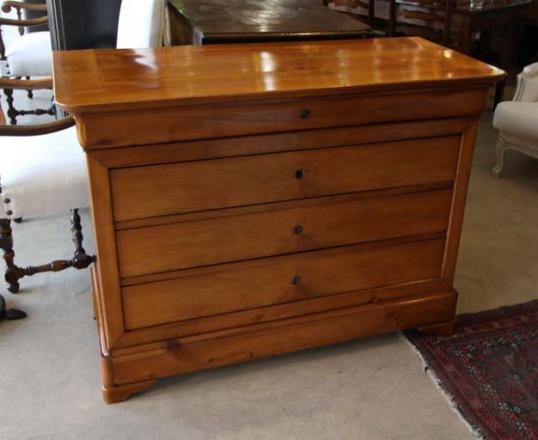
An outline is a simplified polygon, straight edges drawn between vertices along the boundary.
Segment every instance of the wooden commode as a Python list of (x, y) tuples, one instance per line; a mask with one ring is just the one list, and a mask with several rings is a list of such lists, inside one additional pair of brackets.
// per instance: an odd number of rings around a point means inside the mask
[(456, 294), (452, 287), (478, 118), (485, 107), (488, 89), (504, 75), (502, 71), (416, 37), (372, 40), (60, 52), (54, 53), (55, 91), (58, 104), (76, 118), (79, 138), (88, 158), (97, 259), (93, 273), (95, 306), (101, 345), (104, 396), (107, 402), (118, 402), (154, 383), (160, 377), (233, 363), (415, 326), (425, 331), (449, 332), (455, 315)]

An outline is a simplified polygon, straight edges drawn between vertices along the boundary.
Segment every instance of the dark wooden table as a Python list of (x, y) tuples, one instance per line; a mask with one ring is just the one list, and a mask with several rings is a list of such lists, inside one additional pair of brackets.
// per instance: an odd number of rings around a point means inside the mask
[[(474, 36), (477, 32), (481, 32), (484, 40), (482, 44), (486, 43), (492, 33), (503, 33), (503, 44), (499, 58), (499, 64), (505, 68), (510, 62), (516, 47), (518, 34), (532, 0), (459, 0), (452, 12), (451, 30), (457, 37), (455, 49), (470, 55)], [(396, 0), (397, 18), (398, 23), (430, 27), (430, 22), (416, 18), (407, 18), (403, 17), (402, 11), (423, 10), (414, 0)], [(389, 20), (389, 3), (385, 0), (375, 0), (375, 18), (382, 20)], [(444, 14), (444, 5), (440, 5), (437, 12), (440, 16)], [(366, 14), (366, 10), (358, 8), (355, 12)]]
[[(496, 64), (507, 71), (514, 61), (518, 46), (520, 33), (532, 0), (458, 0), (452, 12), (450, 31), (456, 36), (454, 49), (466, 54), (482, 59), (491, 46), (492, 35), (502, 33), (502, 43)], [(405, 18), (402, 13), (404, 9), (410, 11), (425, 11), (412, 0), (395, 0), (395, 5), (397, 12), (397, 21), (401, 26), (406, 24), (416, 26), (431, 27), (431, 22), (414, 18)], [(389, 2), (385, 0), (375, 0), (375, 19), (389, 21)], [(497, 85), (495, 103), (501, 102), (504, 92), (504, 80)], [(478, 53), (472, 53), (474, 37), (480, 31), (480, 44)], [(359, 8), (351, 11), (367, 16), (367, 10)], [(438, 15), (443, 15), (445, 6), (440, 5), (437, 11)], [(404, 33), (411, 35), (413, 28), (407, 28)]]
[(172, 25), (172, 39), (174, 44), (194, 44), (198, 45), (220, 43), (287, 41), (293, 40), (359, 38), (369, 36), (371, 31), (370, 27), (353, 18), (329, 9), (322, 5), (321, 0), (169, 0)]
[(502, 47), (499, 56), (499, 65), (506, 68), (513, 59), (516, 50), (518, 36), (525, 17), (526, 11), (533, 0), (486, 0), (486, 1), (469, 4), (460, 5), (454, 11), (454, 25), (459, 32), (458, 48), (461, 52), (469, 54), (471, 51), (473, 36), (476, 32), (482, 32), (482, 40), (487, 42), (488, 38), (491, 34), (501, 32), (504, 34)]
[[(475, 55), (482, 59), (485, 52), (490, 50), (492, 35), (502, 33), (502, 43), (496, 64), (507, 71), (515, 60), (520, 32), (529, 6), (533, 0), (483, 0), (481, 1), (461, 1), (453, 11), (452, 22), (452, 30), (457, 34), (457, 51), (471, 55), (474, 37), (477, 32), (481, 32), (479, 52)], [(503, 100), (505, 80), (497, 84), (495, 99), (495, 105)]]

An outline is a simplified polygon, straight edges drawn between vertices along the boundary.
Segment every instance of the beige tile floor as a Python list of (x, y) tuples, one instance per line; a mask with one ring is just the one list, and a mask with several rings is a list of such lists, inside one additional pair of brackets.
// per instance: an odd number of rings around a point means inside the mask
[(497, 179), (492, 176), (490, 171), (494, 164), (494, 148), (498, 133), (491, 126), (491, 113), (487, 112), (482, 119), (477, 148), (475, 154), (460, 254), (455, 283), (460, 293), (459, 312), (471, 312), (538, 298), (538, 161), (532, 159), (514, 152), (507, 152), (507, 164), (502, 178)]
[[(91, 310), (89, 273), (70, 271), (23, 280), (24, 292), (17, 296), (6, 295), (10, 303), (27, 311), (30, 317), (22, 322), (0, 322), (0, 440), (190, 439), (327, 439), (379, 440), (391, 439), (458, 440), (474, 438), (422, 369), (420, 359), (398, 335), (387, 335), (246, 364), (162, 380), (152, 389), (122, 404), (106, 407), (100, 396), (97, 338)], [(505, 177), (496, 180), (491, 174), (496, 136), (489, 113), (483, 117), (475, 159), (456, 281), (460, 294), (460, 312), (475, 311), (535, 299), (538, 291), (538, 167), (535, 160), (508, 153)], [(32, 264), (70, 255), (69, 221), (67, 216), (59, 219), (30, 220), (15, 226), (18, 262)], [(89, 237), (89, 215), (84, 212), (84, 226)], [(90, 236), (86, 246), (93, 248)]]

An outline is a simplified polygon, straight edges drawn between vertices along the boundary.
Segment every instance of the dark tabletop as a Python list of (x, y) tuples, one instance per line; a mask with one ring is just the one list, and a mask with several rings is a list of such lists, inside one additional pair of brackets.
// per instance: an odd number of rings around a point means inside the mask
[[(526, 6), (530, 4), (534, 0), (457, 0), (453, 12), (457, 14), (480, 14), (495, 11), (501, 11)], [(396, 3), (402, 5), (417, 6), (417, 2), (412, 0), (396, 0)], [(440, 11), (444, 11), (445, 7), (442, 3), (437, 6), (435, 5), (430, 5), (432, 6)], [(380, 3), (385, 0), (375, 0)]]
[(261, 40), (290, 39), (359, 37), (369, 32), (370, 28), (366, 25), (346, 15), (329, 9), (322, 5), (321, 0), (169, 0), (170, 4), (187, 20), (194, 31), (202, 34), (204, 39), (219, 40), (237, 40), (248, 39)]
[(458, 0), (456, 3), (456, 11), (459, 11), (471, 13), (478, 13), (490, 11), (501, 10), (528, 5), (533, 2), (531, 0)]

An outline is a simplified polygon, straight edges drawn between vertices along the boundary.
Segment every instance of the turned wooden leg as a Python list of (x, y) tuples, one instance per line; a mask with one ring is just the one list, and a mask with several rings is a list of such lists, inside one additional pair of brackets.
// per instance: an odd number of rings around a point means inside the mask
[[(27, 95), (29, 99), (33, 99), (34, 95), (33, 96), (33, 91), (31, 90), (27, 90)], [(28, 76), (26, 76), (26, 79), (28, 80), (32, 79)]]
[[(38, 116), (42, 115), (46, 115), (57, 116), (56, 106), (54, 103), (49, 107), (45, 109), (40, 108), (31, 110), (17, 110), (14, 106), (14, 102), (13, 89), (4, 89), (4, 94), (6, 95), (6, 99), (8, 106), (7, 115), (12, 125), (17, 125), (17, 116), (34, 115)], [(32, 94), (32, 91), (29, 91), (29, 94)]]
[(77, 269), (84, 269), (88, 267), (97, 260), (96, 259), (95, 256), (88, 255), (82, 245), (83, 239), (81, 220), (78, 209), (73, 209), (72, 212), (71, 223), (72, 239), (75, 246), (75, 251), (73, 259), (71, 261), (71, 266)]
[(455, 329), (455, 322), (456, 321), (452, 320), (447, 322), (421, 327), (417, 329), (420, 333), (425, 334), (430, 334), (440, 336), (449, 336), (453, 334)]
[(8, 290), (12, 293), (18, 293), (20, 288), (18, 281), (21, 278), (25, 276), (24, 270), (15, 265), (14, 261), (15, 255), (13, 248), (13, 243), (11, 223), (10, 219), (0, 219), (0, 248), (3, 252), (3, 257), (5, 261), (6, 265), (5, 279), (8, 284)]
[(16, 119), (18, 115), (18, 111), (15, 109), (14, 104), (13, 89), (4, 89), (4, 93), (6, 97), (6, 101), (8, 105), (7, 115), (12, 125), (16, 125), (17, 124), (17, 120)]
[(87, 255), (85, 250), (82, 246), (83, 237), (80, 217), (77, 209), (72, 211), (71, 224), (72, 238), (75, 245), (75, 250), (73, 258), (69, 260), (56, 260), (50, 263), (38, 266), (30, 266), (23, 268), (16, 266), (14, 262), (15, 254), (13, 248), (13, 244), (11, 222), (9, 219), (0, 219), (0, 247), (3, 251), (3, 256), (7, 266), (5, 277), (8, 284), (8, 290), (13, 293), (18, 293), (20, 288), (19, 280), (24, 277), (46, 272), (57, 272), (72, 267), (76, 269), (84, 269), (90, 266), (95, 260), (95, 256)]
[(506, 79), (505, 79), (498, 82), (495, 88), (495, 95), (493, 108), (496, 109), (497, 105), (501, 102), (503, 102), (506, 85)]
[[(48, 110), (48, 114), (55, 117), (57, 120), (59, 116), (58, 113), (58, 109), (55, 103), (54, 96), (54, 94), (51, 98), (51, 105)], [(60, 117), (66, 117), (66, 114), (62, 114), (64, 115)]]
[(69, 260), (56, 260), (48, 264), (37, 266), (29, 266), (23, 269), (18, 270), (22, 271), (22, 276), (31, 276), (38, 273), (51, 272), (58, 272), (70, 268), (81, 269), (85, 269), (91, 265), (96, 260), (94, 256), (87, 255), (85, 250), (82, 246), (83, 237), (82, 232), (81, 220), (77, 209), (72, 210), (71, 225), (72, 239), (75, 245), (75, 250), (73, 258)]

